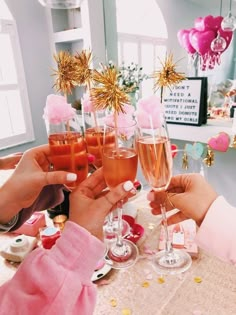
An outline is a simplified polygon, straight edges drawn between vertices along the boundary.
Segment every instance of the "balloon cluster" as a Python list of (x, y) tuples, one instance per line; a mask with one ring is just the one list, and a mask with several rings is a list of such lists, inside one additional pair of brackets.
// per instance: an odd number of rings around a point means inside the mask
[(199, 55), (200, 69), (203, 71), (210, 69), (214, 69), (215, 65), (220, 65), (221, 59), (221, 55), (228, 47), (231, 41), (233, 33), (232, 31), (224, 31), (221, 26), (221, 23), (224, 17), (220, 16), (213, 17), (211, 14), (203, 18), (201, 17), (195, 19), (194, 24), (194, 28), (188, 29), (183, 29), (179, 30), (177, 34), (178, 40), (180, 44), (191, 56), (194, 60)]

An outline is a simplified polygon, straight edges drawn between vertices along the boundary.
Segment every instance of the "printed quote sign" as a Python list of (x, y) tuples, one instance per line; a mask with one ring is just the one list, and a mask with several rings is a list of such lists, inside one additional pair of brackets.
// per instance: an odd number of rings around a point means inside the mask
[(207, 81), (201, 78), (189, 78), (182, 81), (170, 90), (166, 89), (164, 97), (163, 102), (165, 106), (165, 116), (168, 123), (184, 124), (191, 125), (200, 125), (206, 123), (207, 105), (206, 99), (207, 87)]

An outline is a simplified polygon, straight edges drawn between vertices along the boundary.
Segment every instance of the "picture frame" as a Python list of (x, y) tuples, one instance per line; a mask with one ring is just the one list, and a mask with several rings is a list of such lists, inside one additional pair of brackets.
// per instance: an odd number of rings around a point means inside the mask
[(200, 126), (207, 123), (207, 96), (208, 82), (206, 77), (189, 77), (177, 84), (171, 89), (166, 89), (165, 94), (163, 98), (163, 103), (165, 107), (165, 115), (167, 123), (175, 124), (188, 125)]

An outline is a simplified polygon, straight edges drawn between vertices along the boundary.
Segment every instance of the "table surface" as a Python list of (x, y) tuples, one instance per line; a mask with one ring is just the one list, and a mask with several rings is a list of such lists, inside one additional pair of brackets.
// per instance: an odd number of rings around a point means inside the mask
[[(136, 264), (132, 267), (126, 270), (112, 270), (103, 278), (97, 281), (98, 295), (94, 315), (146, 315), (187, 315), (191, 314), (198, 315), (225, 315), (236, 314), (236, 271), (235, 267), (219, 260), (200, 250), (198, 258), (194, 259), (191, 268), (183, 274), (176, 276), (166, 276), (163, 278), (156, 274), (151, 265), (151, 255), (146, 253), (148, 248), (156, 251), (160, 230), (160, 216), (153, 216), (150, 211), (143, 191), (132, 203), (137, 207), (137, 214), (136, 221), (144, 226), (145, 230), (144, 236), (139, 240), (138, 244), (140, 256)], [(1, 256), (0, 259), (0, 285), (12, 277), (17, 270), (18, 264), (5, 261)], [(2, 246), (12, 235), (6, 234), (0, 236), (0, 246)], [(196, 278), (201, 279), (200, 283), (196, 283)]]

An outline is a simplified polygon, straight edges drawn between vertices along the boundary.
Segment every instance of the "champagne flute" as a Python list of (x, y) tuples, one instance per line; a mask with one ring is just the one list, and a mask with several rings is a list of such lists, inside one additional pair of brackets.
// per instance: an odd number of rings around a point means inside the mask
[[(135, 139), (134, 135), (136, 124), (135, 120), (128, 126), (120, 127), (114, 127), (109, 125), (105, 125), (104, 135), (103, 156), (103, 166), (104, 176), (108, 187), (111, 189), (119, 184), (128, 180), (133, 182), (136, 178), (138, 159), (137, 153), (135, 147)], [(132, 266), (136, 261), (138, 257), (138, 250), (135, 244), (123, 238), (122, 231), (122, 221), (123, 202), (122, 200), (117, 204), (118, 222), (117, 236), (115, 240), (111, 241), (108, 246), (108, 250), (106, 255), (109, 259), (108, 262), (116, 269), (123, 269)]]
[[(164, 113), (160, 112), (160, 117), (159, 124), (154, 126), (153, 119), (150, 115), (149, 120), (151, 126), (143, 128), (139, 126), (137, 128), (136, 142), (141, 168), (145, 178), (152, 188), (157, 193), (162, 192), (167, 190), (172, 174), (172, 167), (173, 165), (171, 147), (166, 124)], [(186, 271), (191, 265), (192, 261), (190, 255), (183, 250), (179, 249), (174, 249), (170, 240), (168, 231), (165, 205), (165, 201), (160, 204), (161, 209), (165, 234), (165, 249), (157, 253), (154, 257), (153, 262), (153, 266), (156, 272), (160, 274), (177, 274)]]

